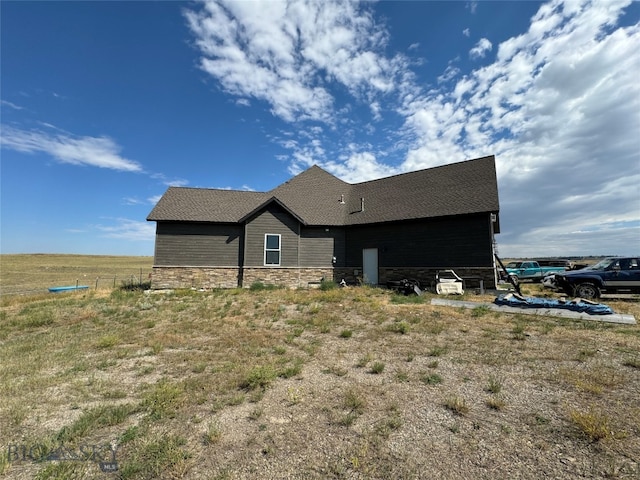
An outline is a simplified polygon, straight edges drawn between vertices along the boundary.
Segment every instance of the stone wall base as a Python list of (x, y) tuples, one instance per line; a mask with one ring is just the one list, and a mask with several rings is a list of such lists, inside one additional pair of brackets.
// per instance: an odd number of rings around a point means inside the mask
[[(440, 270), (453, 269), (448, 267), (379, 267), (378, 276), (378, 284), (384, 286), (390, 281), (406, 279), (411, 279), (419, 281), (423, 289), (435, 289), (436, 275)], [(457, 267), (453, 268), (457, 275), (465, 279), (465, 286), (468, 288), (479, 288), (481, 279), (485, 289), (490, 288), (496, 288), (495, 270), (491, 267)], [(355, 267), (351, 268), (335, 268), (335, 281), (339, 282), (343, 279), (349, 284), (358, 284), (362, 282), (362, 269)]]
[(234, 288), (238, 287), (240, 276), (240, 270), (236, 267), (174, 267), (154, 266), (152, 271), (151, 284), (153, 289), (174, 289), (191, 288), (202, 289), (225, 288)]
[(279, 268), (249, 267), (242, 269), (231, 267), (189, 267), (167, 266), (154, 266), (152, 271), (151, 282), (153, 289), (171, 289), (192, 288), (201, 289), (249, 287), (254, 283), (260, 282), (264, 284), (276, 285), (294, 288), (320, 285), (322, 279), (333, 280), (333, 268)]
[[(194, 288), (201, 289), (249, 287), (253, 284), (259, 282), (264, 284), (277, 285), (293, 288), (316, 286), (324, 279), (339, 282), (343, 279), (349, 284), (359, 284), (362, 280), (362, 268), (287, 268), (247, 267), (243, 269), (232, 267), (186, 267), (154, 266), (151, 279), (153, 289), (165, 289)], [(391, 280), (414, 279), (419, 281), (423, 289), (434, 289), (436, 273), (448, 267), (379, 267), (379, 285), (384, 286)], [(496, 288), (494, 268), (486, 267), (458, 267), (453, 269), (457, 275), (464, 278), (466, 288), (478, 288), (482, 279), (485, 288)]]
[(257, 282), (265, 284), (284, 286), (290, 288), (295, 288), (313, 286), (318, 286), (323, 279), (329, 281), (333, 280), (333, 268), (275, 268), (247, 267), (243, 269), (243, 278), (242, 285), (246, 288)]

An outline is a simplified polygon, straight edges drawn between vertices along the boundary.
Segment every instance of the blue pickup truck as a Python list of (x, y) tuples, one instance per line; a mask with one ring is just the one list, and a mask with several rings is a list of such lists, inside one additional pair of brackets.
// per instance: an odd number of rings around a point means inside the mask
[(516, 284), (523, 280), (542, 281), (545, 276), (551, 273), (561, 272), (571, 267), (567, 264), (559, 262), (555, 265), (541, 266), (538, 261), (512, 261), (505, 266), (508, 276), (511, 277)]
[(594, 265), (583, 269), (570, 272), (563, 272), (555, 274), (555, 280), (557, 287), (568, 295), (589, 299), (596, 298), (603, 294), (640, 294), (640, 257), (613, 257), (606, 258)]

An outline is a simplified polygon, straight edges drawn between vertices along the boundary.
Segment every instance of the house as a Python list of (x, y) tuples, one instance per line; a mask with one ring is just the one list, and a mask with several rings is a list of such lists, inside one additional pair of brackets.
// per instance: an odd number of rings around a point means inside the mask
[(321, 279), (378, 284), (405, 278), (417, 279), (424, 285), (432, 284), (438, 270), (453, 269), (460, 275), (484, 280), (485, 287), (495, 286), (494, 234), (499, 233), (499, 204), (494, 155), (355, 184), (346, 183), (315, 165), (267, 193), (197, 188), (170, 187), (146, 219), (157, 222), (152, 288), (182, 288), (248, 287), (255, 282), (296, 287), (319, 283)]

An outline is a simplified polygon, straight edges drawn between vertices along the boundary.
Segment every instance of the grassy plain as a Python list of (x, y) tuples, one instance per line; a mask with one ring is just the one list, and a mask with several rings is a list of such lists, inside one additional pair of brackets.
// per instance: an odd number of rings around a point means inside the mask
[(97, 283), (99, 288), (112, 288), (121, 285), (123, 281), (139, 281), (142, 272), (142, 281), (147, 281), (153, 262), (153, 257), (78, 255), (50, 254), (2, 254), (0, 258), (0, 295), (23, 294), (31, 294), (41, 292), (46, 292), (48, 287), (80, 284), (95, 288)]
[[(482, 307), (470, 310), (428, 305), (432, 295), (406, 297), (367, 287), (317, 290), (256, 288), (198, 292), (148, 293), (117, 288), (57, 295), (3, 296), (0, 312), (0, 479), (87, 479), (420, 478), (639, 478), (640, 468), (640, 327), (496, 313)], [(606, 301), (618, 312), (640, 316), (638, 301)], [(99, 461), (106, 467), (117, 462), (117, 473), (102, 472)], [(525, 294), (539, 293), (540, 286), (525, 284)], [(467, 295), (464, 299), (491, 301), (494, 297)]]

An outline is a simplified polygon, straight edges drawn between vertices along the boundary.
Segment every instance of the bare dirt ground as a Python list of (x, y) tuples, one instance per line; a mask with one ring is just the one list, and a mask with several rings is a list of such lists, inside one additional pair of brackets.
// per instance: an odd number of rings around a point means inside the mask
[[(430, 293), (419, 300), (368, 287), (321, 291), (257, 290), (152, 294), (114, 291), (5, 301), (2, 306), (0, 345), (0, 429), (4, 448), (17, 444), (114, 445), (118, 472), (101, 472), (96, 457), (78, 461), (22, 460), (9, 450), (0, 461), (0, 478), (23, 479), (30, 478), (341, 479), (507, 479), (640, 478), (640, 328), (634, 326), (495, 313), (480, 306), (474, 310), (429, 306)], [(638, 301), (606, 301), (618, 312), (640, 316)], [(468, 295), (465, 300), (491, 301), (493, 297)]]

